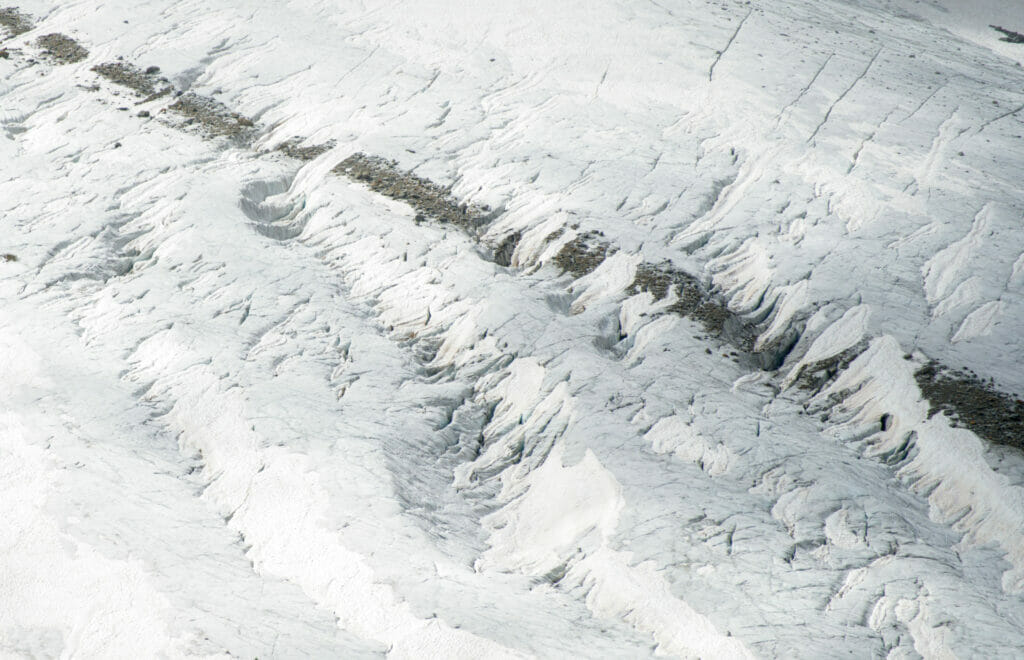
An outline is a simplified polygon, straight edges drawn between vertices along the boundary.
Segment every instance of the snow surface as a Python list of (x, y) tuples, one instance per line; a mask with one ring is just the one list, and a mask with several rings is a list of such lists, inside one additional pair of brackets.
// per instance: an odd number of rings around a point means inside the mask
[[(913, 376), (926, 359), (972, 370), (1005, 392), (1024, 392), (1024, 68), (1024, 46), (1000, 42), (988, 22), (1024, 32), (1024, 17), (1017, 3), (889, 0), (452, 2), (31, 0), (20, 5), (36, 28), (0, 42), (0, 253), (0, 386), (0, 655), (7, 657), (700, 657), (1019, 658), (1024, 647), (1024, 458), (932, 413)], [(668, 313), (675, 301), (630, 288), (641, 264), (667, 263), (698, 278), (758, 329), (756, 348), (799, 336), (783, 367), (771, 373), (695, 320)], [(416, 216), (413, 208), (330, 171), (356, 151), (382, 156), (499, 213), (478, 235)], [(255, 120), (256, 143), (207, 138), (166, 111), (174, 96), (143, 100), (89, 70), (120, 57)], [(553, 264), (561, 248), (580, 236), (600, 236), (613, 250), (594, 271), (574, 280)], [(44, 58), (34, 40), (56, 31), (77, 39), (91, 54), (71, 65)], [(801, 370), (853, 351), (848, 365), (818, 392), (800, 388)], [(307, 163), (273, 150), (293, 137), (333, 147)], [(489, 251), (515, 231), (521, 237), (506, 268)]]

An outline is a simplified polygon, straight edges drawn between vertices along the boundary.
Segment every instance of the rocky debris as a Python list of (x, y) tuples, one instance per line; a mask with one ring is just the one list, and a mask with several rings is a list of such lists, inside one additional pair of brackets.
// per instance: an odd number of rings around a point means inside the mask
[(742, 320), (725, 306), (712, 299), (706, 299), (692, 312), (692, 316), (703, 324), (706, 330), (712, 335), (727, 335), (731, 342), (746, 351), (751, 349), (753, 342), (753, 336), (734, 335), (735, 328), (741, 328), (745, 325)]
[(44, 55), (61, 64), (75, 63), (85, 59), (88, 55), (88, 50), (82, 46), (75, 40), (65, 35), (58, 33), (51, 33), (38, 38), (36, 44), (43, 49)]
[(691, 316), (702, 322), (711, 334), (720, 334), (730, 317), (735, 316), (723, 305), (714, 300), (713, 296), (704, 290), (696, 278), (668, 264), (645, 264), (639, 266), (633, 283), (628, 290), (632, 293), (644, 291), (652, 293), (656, 301), (664, 299), (671, 293), (675, 293), (677, 298), (666, 311), (683, 316)]
[(337, 174), (365, 183), (375, 192), (409, 204), (417, 212), (416, 221), (421, 221), (427, 218), (432, 218), (440, 222), (452, 224), (474, 233), (479, 226), (487, 222), (492, 216), (488, 207), (462, 203), (452, 196), (449, 189), (400, 169), (396, 161), (368, 155), (360, 152), (352, 155), (340, 162), (332, 171)]
[(1006, 29), (1000, 26), (990, 25), (989, 27), (1003, 34), (1004, 36), (1000, 38), (1000, 41), (1019, 44), (1024, 44), (1024, 34)]
[(493, 252), (493, 259), (495, 263), (501, 266), (508, 267), (511, 265), (511, 260), (517, 246), (521, 239), (521, 232), (517, 231), (506, 235)]
[(292, 158), (303, 161), (311, 161), (331, 150), (337, 144), (332, 140), (321, 144), (302, 146), (303, 138), (296, 136), (278, 145), (276, 150)]
[(1024, 402), (1019, 396), (997, 391), (993, 382), (986, 382), (971, 372), (949, 369), (934, 361), (930, 361), (915, 373), (915, 378), (924, 398), (930, 402), (929, 415), (944, 411), (954, 426), (968, 429), (993, 443), (1024, 449)]
[(786, 359), (800, 340), (803, 328), (802, 324), (798, 325), (792, 324), (780, 335), (773, 340), (761, 346), (756, 355), (761, 369), (771, 371), (777, 370), (782, 367)]
[[(692, 318), (700, 322), (709, 334), (724, 339), (746, 353), (752, 353), (756, 333), (751, 324), (732, 312), (710, 292), (705, 289), (696, 278), (666, 262), (661, 264), (642, 264), (638, 267), (634, 281), (628, 289), (629, 293), (650, 292), (658, 302), (674, 292), (676, 299), (667, 307), (666, 312)], [(772, 369), (780, 367), (774, 354), (762, 351), (755, 356), (762, 368)]]
[(136, 105), (147, 103), (167, 95), (172, 91), (172, 87), (168, 86), (146, 97), (140, 101), (136, 102)]
[(16, 255), (9, 253), (4, 253), (0, 258), (5, 262), (14, 262), (18, 260)]
[(683, 291), (693, 278), (679, 271), (674, 271), (667, 264), (660, 266), (642, 262), (637, 268), (634, 280), (627, 291), (632, 294), (643, 292), (650, 292), (656, 301), (660, 301), (666, 298), (671, 290), (675, 288), (682, 299)]
[(255, 125), (253, 121), (229, 109), (223, 104), (213, 99), (192, 93), (188, 93), (179, 97), (175, 103), (166, 109), (185, 118), (184, 125), (189, 126), (195, 125), (209, 137), (225, 137), (238, 144), (245, 145), (251, 144), (255, 134)]
[(848, 368), (851, 363), (868, 347), (868, 341), (861, 341), (856, 345), (832, 357), (802, 366), (794, 382), (797, 388), (813, 392), (819, 392), (841, 372)]
[(4, 7), (0, 9), (0, 24), (8, 33), (8, 37), (14, 37), (29, 31), (34, 27), (33, 23), (29, 16), (23, 13), (17, 7)]
[(606, 243), (597, 239), (603, 234), (591, 231), (576, 237), (565, 244), (554, 258), (554, 262), (562, 271), (572, 274), (574, 278), (580, 278), (592, 272), (609, 256), (616, 251)]
[(144, 71), (131, 64), (120, 62), (109, 62), (92, 67), (92, 71), (114, 83), (131, 89), (141, 96), (147, 97), (144, 102), (160, 97), (169, 93), (171, 89), (166, 80), (158, 77), (159, 67), (149, 67)]

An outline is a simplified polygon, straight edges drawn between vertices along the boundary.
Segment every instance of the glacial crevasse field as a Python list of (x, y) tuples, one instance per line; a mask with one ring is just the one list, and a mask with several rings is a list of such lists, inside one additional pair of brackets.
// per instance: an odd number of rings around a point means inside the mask
[(1024, 652), (1024, 46), (1024, 9), (1011, 0), (753, 0), (429, 1), (28, 0), (0, 9), (0, 657), (21, 658), (566, 658), (1019, 658)]

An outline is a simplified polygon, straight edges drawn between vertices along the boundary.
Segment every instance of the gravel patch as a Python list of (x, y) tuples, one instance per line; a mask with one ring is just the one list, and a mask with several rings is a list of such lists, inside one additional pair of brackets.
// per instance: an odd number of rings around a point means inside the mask
[(597, 232), (588, 232), (571, 240), (564, 245), (554, 258), (554, 262), (562, 271), (572, 274), (574, 278), (580, 278), (592, 272), (609, 256), (616, 251), (605, 242), (598, 239), (603, 235)]
[[(691, 318), (701, 323), (708, 334), (723, 339), (745, 353), (753, 355), (761, 368), (774, 369), (779, 367), (786, 354), (777, 355), (775, 350), (764, 350), (754, 353), (753, 348), (757, 333), (752, 324), (728, 309), (726, 305), (704, 288), (696, 278), (668, 263), (658, 264), (645, 263), (638, 266), (636, 276), (628, 291), (632, 293), (650, 292), (657, 301), (663, 300), (671, 294), (675, 294), (675, 301), (667, 307), (667, 312)], [(791, 344), (785, 347), (787, 353)]]
[(488, 207), (461, 203), (451, 195), (450, 189), (400, 169), (396, 161), (357, 152), (342, 161), (331, 171), (337, 174), (365, 183), (375, 192), (409, 204), (417, 212), (416, 221), (422, 221), (431, 218), (440, 222), (452, 224), (474, 232), (481, 225), (486, 223), (492, 216)]
[(195, 126), (208, 137), (225, 137), (237, 144), (247, 146), (251, 144), (255, 136), (255, 125), (253, 121), (228, 109), (225, 105), (213, 99), (192, 93), (188, 93), (179, 97), (175, 103), (169, 106), (167, 110), (184, 118), (184, 126)]
[(167, 80), (158, 76), (159, 67), (150, 67), (144, 70), (128, 63), (116, 61), (93, 66), (91, 70), (106, 79), (116, 84), (132, 89), (137, 95), (146, 97), (145, 102), (169, 94), (172, 89)]
[(0, 9), (0, 24), (7, 32), (9, 37), (17, 36), (33, 29), (34, 25), (31, 19), (27, 14), (23, 13), (16, 7), (4, 7)]
[(84, 60), (88, 55), (88, 50), (82, 46), (75, 40), (63, 34), (57, 33), (51, 33), (38, 38), (36, 44), (43, 49), (43, 55), (60, 64), (70, 64)]
[(856, 345), (832, 357), (809, 364), (804, 365), (795, 379), (795, 384), (799, 389), (816, 392), (821, 390), (841, 372), (848, 368), (851, 363), (868, 347), (868, 341), (862, 341)]
[(304, 140), (300, 137), (294, 137), (277, 146), (276, 150), (289, 157), (302, 161), (311, 161), (331, 150), (337, 144), (332, 140), (327, 143), (303, 146)]
[(915, 373), (915, 378), (923, 395), (930, 403), (929, 415), (945, 412), (954, 426), (968, 429), (993, 443), (1024, 449), (1024, 401), (1016, 394), (1012, 395), (996, 390), (994, 383), (984, 381), (971, 372), (949, 369), (932, 360)]

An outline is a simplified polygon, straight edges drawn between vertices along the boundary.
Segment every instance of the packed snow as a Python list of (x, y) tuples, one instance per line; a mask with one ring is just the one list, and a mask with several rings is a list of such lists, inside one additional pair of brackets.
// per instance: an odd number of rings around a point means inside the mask
[(27, 0), (0, 13), (0, 515), (0, 657), (772, 658), (1017, 658), (1024, 654), (1024, 74), (1024, 13), (1014, 0), (719, 0), (445, 2)]

